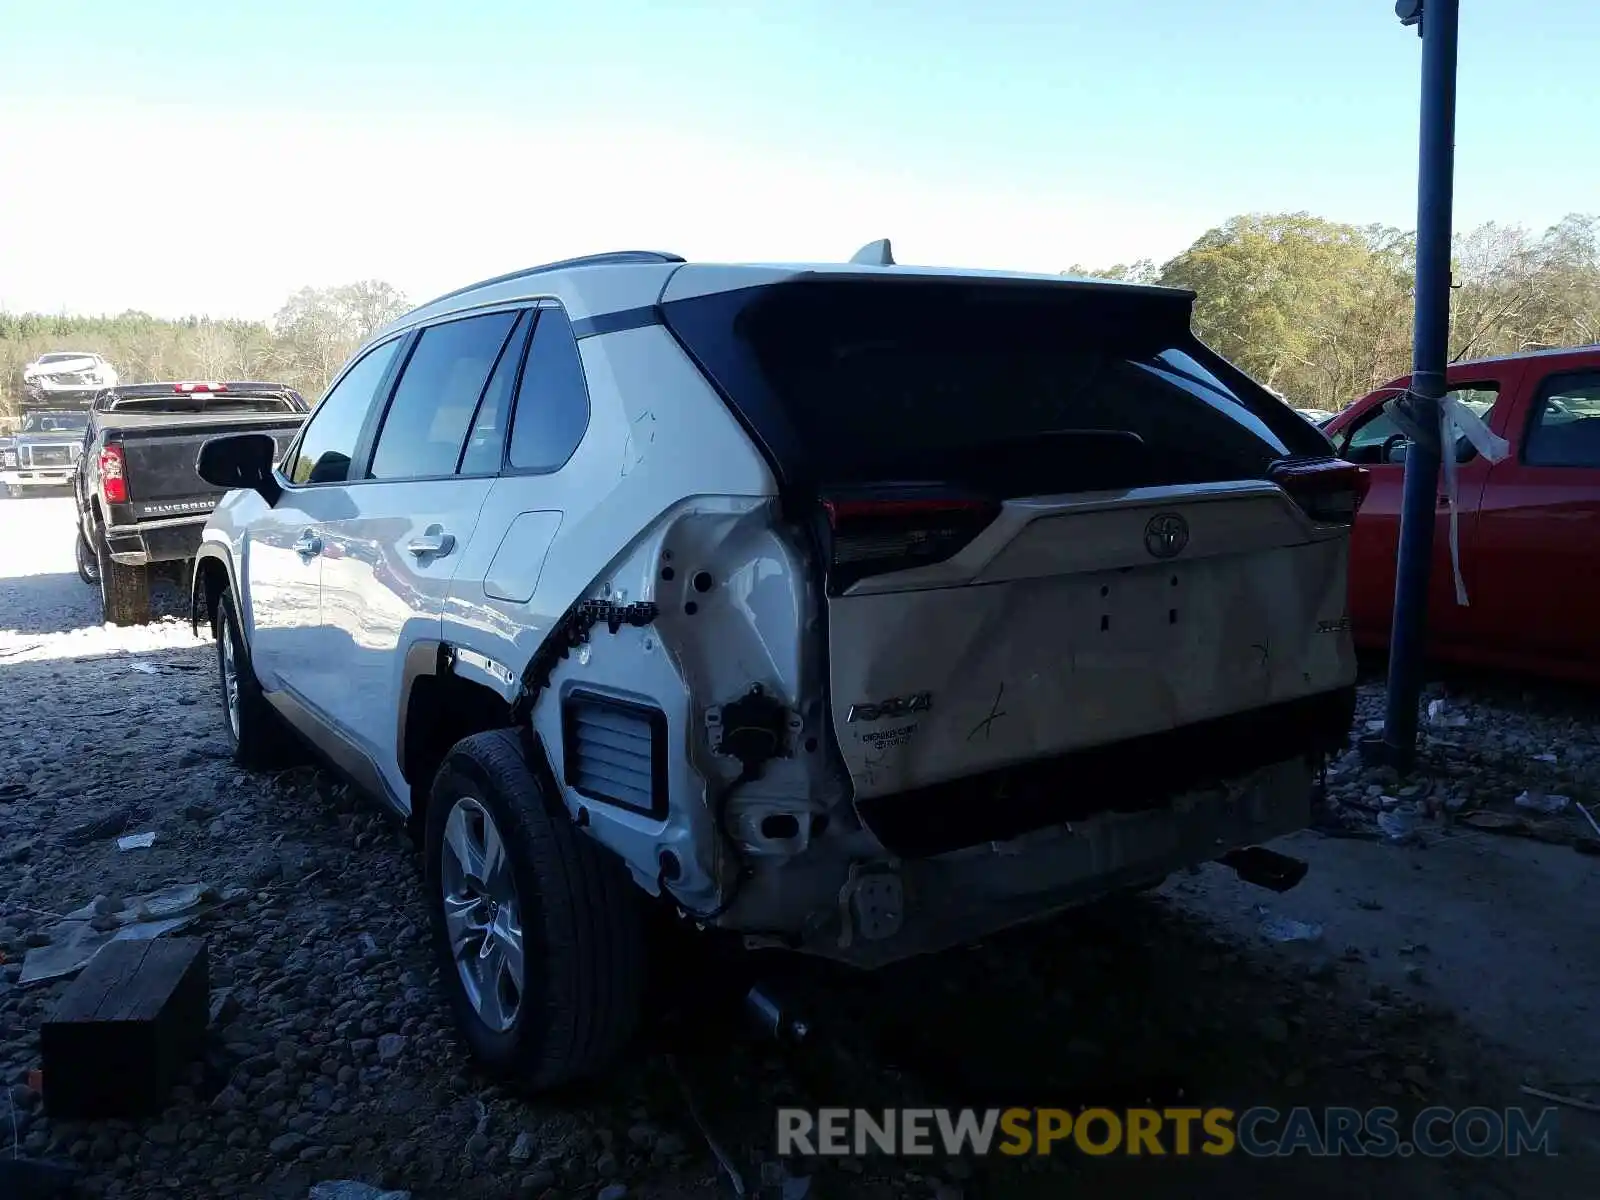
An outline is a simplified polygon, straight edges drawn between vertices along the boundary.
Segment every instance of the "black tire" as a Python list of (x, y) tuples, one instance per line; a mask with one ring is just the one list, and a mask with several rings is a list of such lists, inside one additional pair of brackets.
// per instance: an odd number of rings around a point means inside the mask
[[(580, 831), (528, 764), (516, 732), (496, 730), (467, 737), (452, 748), (434, 779), (425, 826), (425, 858), (429, 908), (442, 980), (458, 1025), (472, 1053), (489, 1073), (541, 1090), (599, 1075), (621, 1055), (637, 1033), (644, 998), (646, 952), (640, 901), (625, 866)], [(457, 799), (467, 794), (482, 802), (501, 834), (517, 891), (525, 968), (521, 1000), (509, 1030), (492, 1030), (474, 1008), (460, 977), (445, 929), (442, 856), (446, 824)]]
[(76, 541), (75, 551), (77, 570), (82, 581), (91, 586), (98, 586), (100, 578), (99, 560), (92, 547), (80, 529)]
[(118, 564), (111, 559), (108, 547), (103, 537), (98, 539), (95, 548), (99, 571), (99, 579), (104, 621), (119, 626), (134, 626), (148, 623), (151, 616), (149, 577), (148, 568)]
[[(222, 704), (223, 723), (231, 744), (235, 761), (247, 769), (264, 769), (278, 766), (287, 760), (290, 743), (288, 732), (264, 696), (249, 660), (240, 629), (230, 589), (224, 588), (218, 600), (213, 626), (217, 649), (219, 694)], [(237, 730), (229, 713), (226, 650), (231, 647), (238, 685)]]

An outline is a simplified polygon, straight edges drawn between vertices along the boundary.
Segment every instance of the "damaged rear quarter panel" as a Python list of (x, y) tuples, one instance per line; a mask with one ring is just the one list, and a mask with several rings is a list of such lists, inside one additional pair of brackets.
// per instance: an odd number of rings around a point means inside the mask
[[(584, 338), (579, 345), (590, 395), (591, 421), (581, 445), (560, 471), (544, 475), (508, 475), (495, 481), (450, 589), (444, 616), (443, 639), (519, 676), (560, 620), (582, 600), (657, 604), (662, 611), (653, 624), (610, 632), (603, 622), (552, 671), (532, 710), (532, 722), (558, 781), (563, 779), (560, 700), (574, 685), (658, 707), (667, 715), (671, 810), (666, 821), (581, 797), (563, 786), (568, 811), (587, 810), (587, 832), (625, 858), (641, 885), (655, 891), (661, 847), (672, 847), (685, 868), (680, 895), (714, 897), (718, 851), (703, 776), (732, 776), (733, 767), (707, 757), (702, 707), (734, 700), (756, 682), (793, 704), (804, 685), (800, 577), (789, 545), (773, 531), (774, 482), (762, 458), (666, 330), (650, 327)], [(490, 594), (491, 564), (515, 553), (504, 534), (532, 513), (560, 514), (534, 521), (540, 535), (527, 556), (545, 558), (526, 602)]]

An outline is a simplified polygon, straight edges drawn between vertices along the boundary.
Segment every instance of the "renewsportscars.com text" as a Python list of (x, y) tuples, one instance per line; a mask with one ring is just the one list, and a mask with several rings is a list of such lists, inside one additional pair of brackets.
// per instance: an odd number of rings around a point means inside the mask
[(895, 1156), (1026, 1155), (1077, 1153), (1093, 1156), (1220, 1156), (1405, 1157), (1411, 1155), (1489, 1157), (1555, 1153), (1553, 1139), (1558, 1117), (1557, 1110), (1426, 1107), (1408, 1121), (1394, 1108), (1298, 1107), (1285, 1111), (1265, 1106), (1239, 1110), (1218, 1107), (1124, 1109), (1092, 1108), (1077, 1112), (1063, 1108), (955, 1109), (779, 1109), (777, 1119), (777, 1153), (781, 1156), (861, 1156), (873, 1153)]

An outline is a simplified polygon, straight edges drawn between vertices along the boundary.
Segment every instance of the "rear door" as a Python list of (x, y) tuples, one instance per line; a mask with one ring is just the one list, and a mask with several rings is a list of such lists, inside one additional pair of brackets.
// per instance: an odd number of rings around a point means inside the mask
[(479, 416), (490, 422), (507, 410), (530, 320), (528, 313), (513, 309), (455, 319), (424, 328), (413, 340), (359, 476), (340, 489), (347, 503), (342, 516), (325, 524), (321, 614), (330, 640), (328, 662), (337, 666), (322, 697), (325, 708), (340, 729), (383, 772), (396, 795), (406, 795), (396, 756), (399, 700), (407, 651), (415, 644), (435, 645), (441, 638), (444, 600), (500, 466), (497, 439), (492, 456), (470, 452), (486, 440), (473, 432)]
[(1600, 417), (1600, 366), (1533, 377), (1529, 366), (1529, 402), (1512, 430), (1496, 430), (1513, 442), (1513, 454), (1490, 469), (1475, 548), (1483, 566), (1472, 596), (1477, 631), (1486, 649), (1542, 669), (1583, 673), (1600, 666), (1600, 635), (1593, 617), (1600, 602)]
[[(774, 456), (795, 509), (815, 498), (825, 576), (833, 729), (861, 800), (1342, 689), (1353, 681), (1354, 661), (1344, 623), (1348, 527), (1363, 480), (1359, 470), (1335, 462), (1322, 434), (1195, 341), (1188, 331), (1189, 296), (1178, 292), (993, 281), (936, 282), (893, 277), (785, 283), (731, 318), (732, 350), (713, 341), (704, 311), (675, 323)], [(1297, 755), (1286, 741), (1257, 748), (1261, 764)]]

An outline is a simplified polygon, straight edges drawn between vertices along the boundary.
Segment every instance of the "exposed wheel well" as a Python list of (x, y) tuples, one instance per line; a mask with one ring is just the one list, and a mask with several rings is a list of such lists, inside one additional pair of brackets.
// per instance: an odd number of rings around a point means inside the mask
[(229, 581), (227, 569), (219, 559), (212, 557), (198, 559), (195, 568), (195, 581), (191, 601), (191, 619), (197, 631), (202, 603), (207, 629), (213, 628), (218, 603), (222, 592), (228, 585)]
[(411, 792), (411, 825), (418, 834), (424, 827), (426, 808), (434, 777), (452, 746), (466, 737), (496, 729), (512, 728), (515, 724), (509, 704), (492, 689), (449, 673), (421, 675), (412, 684), (406, 705), (401, 770)]

